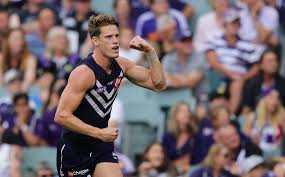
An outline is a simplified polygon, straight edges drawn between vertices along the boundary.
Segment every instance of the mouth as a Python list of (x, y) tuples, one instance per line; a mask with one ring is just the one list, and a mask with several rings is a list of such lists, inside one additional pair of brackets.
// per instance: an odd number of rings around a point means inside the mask
[(115, 46), (111, 48), (114, 50), (118, 50), (119, 48), (119, 46)]

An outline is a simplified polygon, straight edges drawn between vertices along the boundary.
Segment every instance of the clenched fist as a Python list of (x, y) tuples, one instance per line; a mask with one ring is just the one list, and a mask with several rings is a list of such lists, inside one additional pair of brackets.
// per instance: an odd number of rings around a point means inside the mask
[(140, 51), (149, 52), (155, 49), (152, 46), (139, 36), (138, 35), (136, 36), (131, 40), (130, 44), (130, 48), (132, 48)]
[(106, 127), (108, 128), (104, 128), (100, 130), (100, 134), (99, 139), (103, 140), (101, 141), (109, 142), (113, 142), (118, 136), (118, 128), (110, 127)]

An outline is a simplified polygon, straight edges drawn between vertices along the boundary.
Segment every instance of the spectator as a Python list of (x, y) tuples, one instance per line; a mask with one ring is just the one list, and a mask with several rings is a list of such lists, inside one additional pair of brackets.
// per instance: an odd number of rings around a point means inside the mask
[(2, 59), (0, 63), (0, 76), (1, 84), (3, 81), (3, 74), (10, 69), (15, 69), (20, 71), (23, 75), (23, 89), (26, 90), (30, 87), (33, 82), (34, 82), (36, 73), (36, 59), (29, 51), (26, 43), (24, 39), (24, 35), (25, 35), (24, 31), (20, 28), (15, 28), (17, 29), (11, 29), (8, 34), (7, 38), (7, 42), (4, 44), (3, 49), (3, 55)]
[(224, 126), (231, 125), (232, 125), (237, 128), (237, 131), (239, 136), (245, 143), (250, 142), (250, 139), (239, 129), (239, 125), (237, 121), (233, 115), (231, 113), (226, 105), (220, 105), (211, 108), (211, 112), (208, 118), (207, 118), (200, 123), (199, 128), (200, 128), (195, 135), (193, 149), (193, 153), (191, 161), (192, 164), (196, 164), (203, 160), (205, 157), (211, 145), (214, 144), (214, 139), (213, 134), (220, 128)]
[(44, 0), (27, 0), (26, 2), (20, 11), (16, 11), (16, 13), (18, 20), (18, 26), (22, 26), (25, 31), (25, 32), (29, 33), (30, 32), (35, 31), (37, 25), (36, 20), (37, 22), (37, 16), (42, 6), (44, 6)]
[(194, 11), (193, 7), (189, 4), (182, 0), (168, 0), (170, 7), (175, 9), (183, 13), (183, 14), (186, 18), (189, 22), (190, 21), (192, 16), (193, 16), (194, 12)]
[(128, 59), (135, 63), (138, 63), (142, 58), (142, 53), (138, 51), (131, 48), (130, 47), (130, 43), (134, 36), (134, 32), (129, 28), (120, 28), (120, 36), (119, 40), (120, 45), (119, 48), (119, 52), (120, 56)]
[(213, 10), (213, 11), (199, 17), (198, 19), (194, 37), (194, 42), (193, 42), (195, 50), (198, 52), (202, 52), (205, 48), (207, 43), (208, 38), (212, 35), (218, 34), (223, 32), (224, 30), (224, 15), (229, 8), (229, 4), (228, 0), (211, 0), (210, 2), (212, 6)]
[(54, 177), (52, 169), (46, 162), (41, 162), (40, 166), (35, 170), (35, 176), (33, 177)]
[(273, 155), (280, 155), (281, 145), (282, 140), (284, 132), (285, 124), (284, 125), (285, 117), (285, 108), (281, 105), (278, 92), (275, 90), (271, 90), (265, 97), (261, 99), (256, 109), (255, 113), (253, 113), (245, 119), (245, 123), (244, 130), (246, 134), (252, 138), (255, 143), (259, 145), (259, 146), (263, 151), (267, 158)]
[(43, 111), (42, 118), (38, 120), (38, 124), (35, 128), (35, 134), (36, 134), (45, 141), (46, 141), (48, 145), (52, 147), (56, 147), (60, 138), (62, 131), (62, 127), (59, 125), (54, 123), (54, 118), (56, 110), (58, 105), (59, 99), (64, 88), (64, 84), (63, 86), (59, 79), (56, 84), (56, 81), (51, 85), (49, 98)]
[(227, 125), (220, 128), (215, 132), (214, 137), (216, 143), (220, 143), (227, 147), (230, 150), (231, 156), (230, 158), (234, 161), (239, 169), (239, 172), (241, 172), (241, 166), (245, 159), (246, 158), (252, 155), (258, 155), (262, 156), (262, 150), (256, 145), (250, 142), (246, 141), (239, 136), (237, 131), (235, 127), (232, 125)]
[[(157, 38), (158, 45), (160, 48), (160, 58), (169, 53), (175, 50), (175, 35), (177, 31), (177, 26), (175, 21), (171, 16), (167, 15), (163, 15), (157, 18), (157, 34), (158, 40)], [(149, 39), (155, 41), (157, 40), (155, 39)]]
[(9, 13), (7, 8), (3, 7), (0, 6), (0, 22), (1, 20), (0, 27), (0, 61), (2, 57), (2, 46), (5, 40), (9, 30)]
[(268, 170), (268, 168), (265, 162), (264, 161), (263, 157), (257, 155), (253, 155), (248, 157), (247, 157), (241, 165), (242, 176), (243, 175), (245, 177), (262, 177)]
[(15, 106), (16, 117), (13, 120), (9, 126), (9, 128), (12, 128), (19, 136), (20, 134), (21, 141), (21, 145), (24, 146), (37, 146), (48, 145), (45, 141), (35, 134), (35, 129), (38, 123), (37, 119), (33, 113), (33, 112), (28, 103), (29, 103), (29, 99), (27, 94), (25, 93), (21, 93), (16, 95), (15, 95), (13, 99), (13, 103)]
[(19, 139), (17, 135), (16, 134), (9, 130), (4, 130), (0, 125), (0, 176), (3, 177), (21, 177), (21, 165), (22, 149), (19, 145)]
[(70, 73), (75, 66), (79, 63), (80, 59), (79, 55), (76, 53), (71, 53), (70, 48), (67, 32), (64, 27), (57, 26), (50, 29), (47, 35), (46, 42), (46, 46), (44, 54), (38, 56), (38, 62), (39, 66), (37, 66), (43, 70), (51, 69), (56, 72), (55, 73), (55, 77), (58, 79), (68, 79)]
[(5, 128), (9, 128), (10, 123), (12, 122), (15, 115), (14, 108), (14, 106), (12, 102), (12, 98), (17, 94), (22, 92), (22, 80), (20, 74), (17, 70), (10, 70), (6, 72), (4, 76), (4, 81), (3, 83), (5, 88), (7, 92), (7, 96), (1, 98), (0, 101), (0, 119), (1, 117), (2, 121), (0, 121), (4, 129)]
[(150, 4), (149, 0), (131, 0), (131, 4), (133, 15), (132, 13), (134, 20), (135, 18), (135, 22), (136, 22), (139, 16), (144, 13), (150, 10), (149, 9)]
[(163, 59), (162, 63), (166, 73), (166, 78), (168, 87), (179, 88), (190, 88), (194, 90), (194, 94), (198, 99), (203, 94), (208, 93), (208, 88), (207, 79), (204, 73), (206, 73), (206, 67), (203, 56), (198, 54), (193, 50), (192, 43), (192, 36), (183, 36), (180, 40), (176, 42), (175, 47), (176, 45), (176, 51), (166, 55)]
[(50, 29), (54, 26), (56, 22), (56, 18), (55, 13), (52, 8), (46, 7), (42, 7), (44, 8), (41, 8), (37, 16), (37, 19), (38, 25), (35, 31), (28, 33), (26, 37), (26, 40), (29, 48), (34, 55), (38, 56), (44, 53), (45, 48), (46, 44), (47, 35)]
[(76, 53), (79, 49), (79, 45), (80, 47), (88, 37), (88, 20), (91, 15), (96, 15), (98, 14), (90, 9), (91, 5), (90, 4), (91, 0), (72, 0), (74, 4), (74, 11), (70, 15), (63, 19), (62, 20), (63, 25), (69, 32), (71, 31), (73, 35), (75, 40), (72, 42), (76, 43), (73, 45), (76, 45)]
[(225, 169), (226, 166), (230, 164), (230, 153), (231, 153), (228, 148), (227, 148), (221, 144), (215, 144), (213, 145), (212, 145), (207, 155), (200, 168), (194, 170), (190, 176), (191, 177), (236, 177), (232, 173)]
[(258, 46), (252, 43), (243, 40), (239, 38), (238, 33), (240, 26), (240, 22), (238, 13), (233, 10), (227, 13), (225, 17), (225, 32), (222, 34), (213, 37), (209, 39), (208, 45), (206, 49), (206, 54), (209, 64), (211, 68), (219, 72), (223, 75), (225, 79), (228, 84), (228, 88), (230, 96), (229, 103), (231, 112), (234, 113), (238, 110), (242, 93), (244, 82), (250, 79), (255, 76), (258, 72), (258, 65), (256, 64), (258, 61), (260, 56), (264, 49), (262, 46)]
[(135, 25), (135, 23), (132, 14), (132, 9), (130, 0), (115, 0), (113, 6), (114, 7), (115, 15), (120, 25), (120, 28), (129, 28), (134, 29)]
[(139, 166), (138, 169), (138, 176), (141, 177), (157, 177), (162, 176), (160, 177), (167, 176), (178, 176), (178, 172), (168, 159), (166, 155), (165, 151), (163, 147), (160, 143), (151, 143), (146, 149), (143, 155), (143, 160)]
[(176, 38), (190, 34), (190, 32), (185, 16), (180, 12), (174, 9), (169, 8), (169, 5), (167, 0), (150, 0), (150, 9), (151, 11), (143, 13), (138, 19), (136, 25), (136, 33), (142, 37), (148, 39), (152, 39), (154, 35), (155, 37), (157, 34), (157, 18), (163, 15), (168, 15), (172, 17), (175, 20), (176, 24), (176, 34), (175, 36)]
[(278, 13), (274, 8), (264, 5), (263, 1), (261, 0), (244, 0), (244, 4), (245, 4), (244, 8), (242, 8), (240, 13), (241, 15), (241, 23), (240, 36), (245, 40), (267, 45), (276, 46), (278, 43), (277, 32), (277, 28), (279, 24), (278, 19), (279, 19), (278, 14)]
[(63, 0), (59, 2), (56, 0), (53, 1), (58, 2), (57, 10), (60, 21), (61, 20), (72, 14), (74, 10), (73, 5), (74, 7), (73, 0)]
[[(213, 135), (215, 130), (214, 130), (210, 115), (209, 116), (208, 112), (206, 116), (201, 118), (198, 125), (198, 129), (196, 133), (194, 138), (194, 142), (191, 160), (191, 164), (197, 164), (204, 160), (207, 154), (209, 149), (214, 142)], [(214, 110), (217, 107), (223, 107), (228, 106), (228, 97), (226, 93), (222, 90), (216, 90), (212, 92), (211, 92), (209, 96), (209, 107)]]
[(179, 170), (183, 173), (187, 172), (188, 168), (189, 168), (192, 151), (194, 133), (196, 127), (194, 117), (191, 112), (189, 105), (185, 102), (181, 101), (172, 106), (170, 110), (168, 120), (167, 129), (162, 139), (162, 144), (166, 152), (167, 157), (174, 163)]
[(260, 59), (260, 70), (259, 74), (255, 77), (249, 80), (245, 87), (244, 92), (244, 94), (242, 104), (243, 113), (245, 114), (255, 110), (255, 108), (260, 99), (269, 92), (274, 89), (278, 91), (281, 103), (285, 106), (285, 90), (284, 92), (285, 84), (285, 79), (279, 74), (278, 70), (279, 62), (280, 60), (275, 52), (269, 49), (265, 51), (262, 55)]

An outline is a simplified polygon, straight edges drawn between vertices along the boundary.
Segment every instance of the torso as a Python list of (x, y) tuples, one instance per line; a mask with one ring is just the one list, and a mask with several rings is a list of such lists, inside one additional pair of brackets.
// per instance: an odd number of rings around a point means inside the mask
[[(81, 63), (83, 64), (93, 71), (96, 79), (95, 83), (93, 87), (86, 91), (85, 95), (82, 100), (78, 107), (73, 114), (81, 120), (86, 123), (95, 127), (104, 128), (108, 126), (108, 121), (110, 117), (110, 113), (112, 108), (112, 105), (118, 93), (118, 89), (121, 81), (123, 77), (123, 71), (115, 59), (112, 62), (110, 67), (111, 73), (109, 74), (99, 65), (96, 63), (91, 54), (87, 55), (89, 56)], [(82, 142), (85, 144), (91, 144), (95, 145), (97, 144), (104, 143), (102, 141), (80, 134), (67, 130), (65, 130), (63, 135), (64, 139), (69, 141), (73, 141), (73, 143), (78, 143)]]

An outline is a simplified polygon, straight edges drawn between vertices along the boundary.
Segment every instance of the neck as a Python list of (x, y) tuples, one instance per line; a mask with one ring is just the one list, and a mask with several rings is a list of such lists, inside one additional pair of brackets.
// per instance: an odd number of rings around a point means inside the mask
[(77, 13), (76, 15), (76, 19), (80, 22), (82, 22), (85, 18), (86, 14), (81, 13)]
[(264, 85), (268, 86), (272, 85), (274, 80), (272, 76), (267, 74), (264, 74), (264, 76), (263, 81)]
[(213, 175), (214, 177), (218, 177), (220, 174), (220, 172), (221, 168), (219, 167), (213, 167)]
[(178, 52), (178, 55), (179, 63), (184, 64), (186, 63), (188, 55), (182, 52)]
[(65, 56), (63, 51), (61, 50), (55, 50), (54, 52), (54, 56), (60, 58)]
[(108, 58), (105, 56), (99, 51), (97, 51), (95, 50), (92, 55), (93, 58), (96, 62), (98, 64), (108, 73), (108, 71), (110, 70), (111, 62), (112, 64), (112, 59)]
[(47, 31), (42, 29), (40, 29), (39, 32), (39, 36), (44, 42), (45, 40), (47, 35)]
[(236, 43), (237, 39), (238, 38), (234, 35), (233, 35), (226, 33), (225, 36), (226, 39), (230, 45), (234, 45)]
[(35, 12), (38, 11), (38, 5), (34, 3), (29, 3), (28, 2), (27, 7), (31, 12)]

